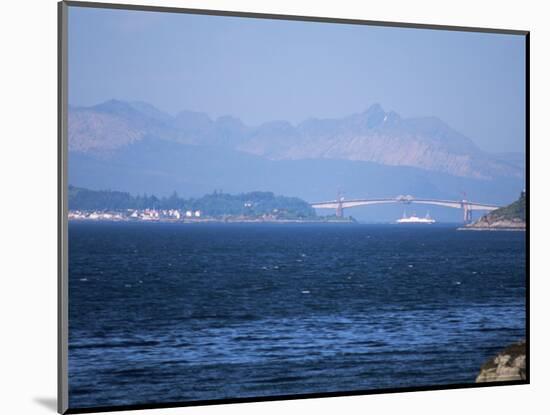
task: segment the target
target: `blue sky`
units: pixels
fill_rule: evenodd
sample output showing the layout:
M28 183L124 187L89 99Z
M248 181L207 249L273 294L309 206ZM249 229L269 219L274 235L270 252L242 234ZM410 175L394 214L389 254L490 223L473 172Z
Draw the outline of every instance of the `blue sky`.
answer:
M184 110L202 111L213 117L233 115L252 125L271 120L287 120L295 124L310 117L323 118L339 117L363 111L372 103L379 103L387 110L394 110L404 117L437 116L472 139L484 150L498 152L525 151L525 71L524 66L525 42L523 36L287 21L69 7L69 100L71 105L92 105L111 99L146 101L171 114Z

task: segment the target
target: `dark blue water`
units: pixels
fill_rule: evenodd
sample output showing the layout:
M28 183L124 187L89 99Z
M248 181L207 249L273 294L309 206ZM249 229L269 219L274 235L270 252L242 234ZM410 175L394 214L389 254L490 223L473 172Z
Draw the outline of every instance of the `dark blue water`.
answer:
M69 227L70 294L69 377L70 404L72 408L359 390L473 382L483 362L503 346L525 337L525 235L521 232L461 232L449 227L402 227L398 225L311 225L201 224L71 223Z

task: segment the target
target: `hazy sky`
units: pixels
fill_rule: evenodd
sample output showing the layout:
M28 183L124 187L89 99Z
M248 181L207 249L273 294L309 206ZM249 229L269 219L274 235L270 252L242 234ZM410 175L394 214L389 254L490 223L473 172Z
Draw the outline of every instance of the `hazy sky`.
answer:
M405 117L436 115L475 141L482 149L499 152L524 151L525 133L525 73L524 64L525 44L523 36L351 25L192 15L69 7L69 100L72 105L92 105L111 99L146 101L171 114L184 110L204 111L211 116L233 115L252 125L271 120L286 120L296 123L308 118L340 117L363 111L372 103L380 103L386 111L393 110Z

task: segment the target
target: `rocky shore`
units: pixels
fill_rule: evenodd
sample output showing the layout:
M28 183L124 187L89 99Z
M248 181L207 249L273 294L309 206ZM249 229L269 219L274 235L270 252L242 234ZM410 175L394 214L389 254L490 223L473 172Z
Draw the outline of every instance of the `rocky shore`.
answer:
M496 210L485 215L473 223L468 225L458 230L493 230L516 231L526 231L526 197L525 192L522 192L518 200L505 207Z
M480 372L476 379L475 383L510 381L526 380L526 344L524 340L515 344L509 346L499 353L495 357L490 359L481 367Z
M460 228L460 230L503 230L522 231L526 231L526 224L524 220L518 219L511 219L495 218L484 216L477 221L464 227Z

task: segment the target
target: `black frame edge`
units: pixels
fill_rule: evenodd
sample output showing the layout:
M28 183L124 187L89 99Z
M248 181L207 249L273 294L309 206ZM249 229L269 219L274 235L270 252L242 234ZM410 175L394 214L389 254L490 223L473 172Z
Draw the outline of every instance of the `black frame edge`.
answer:
M525 153L525 175L526 219L526 235L525 239L526 257L526 282L525 286L526 292L525 328L526 336L526 381L530 384L530 32L525 33L525 138L526 142Z

